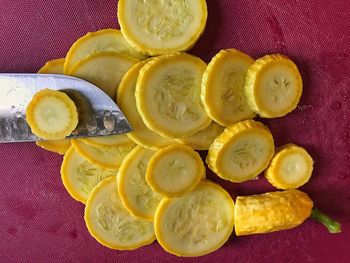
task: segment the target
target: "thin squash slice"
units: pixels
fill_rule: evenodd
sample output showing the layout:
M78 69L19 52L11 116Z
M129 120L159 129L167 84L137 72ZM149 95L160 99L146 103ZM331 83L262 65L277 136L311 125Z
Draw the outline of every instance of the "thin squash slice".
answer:
M174 143L174 140L160 135L147 128L142 119L137 109L135 96L136 84L140 69L145 65L146 61L145 62L141 62L135 65L125 74L120 83L118 89L117 101L120 108L125 115L133 129L134 130L126 135L137 144L149 149L156 150L165 147Z
M276 153L271 162L269 166L265 171L265 176L268 181L275 187L279 189L294 189L299 187L303 185L308 182L312 174L313 168L313 159L305 149L301 147L294 144L287 144L277 149Z
M237 236L265 233L293 228L299 225L303 222L310 216L313 206L313 202L307 194L298 190L289 190L285 191L271 192L265 194L246 196L237 196L234 212L235 224L235 231Z
M94 137L89 137L81 138L82 141L86 144L97 147L112 146L119 146L124 145L133 144L133 141L129 139L127 135L125 134L115 134L117 135L113 135Z
M117 177L118 169L103 169L96 165L89 162L74 149L74 147L71 147L64 156L61 168L61 176L63 184L67 191L71 196L72 198L85 204L91 192L96 185L100 182L109 177Z
M206 65L201 59L185 53L174 53L151 59L141 70L137 82L135 97L138 111L147 127L163 136L173 138L180 137L187 137L196 133L210 125L211 121L206 112L200 98L201 88L201 81Z
M130 144L118 146L111 146L97 147L86 144L80 139L71 140L73 146L76 151L92 164L95 164L102 168L107 169L118 169L126 155L135 147L135 144Z
M286 56L279 54L275 54L273 55L268 55L258 59L251 65L248 71L245 83L245 93L249 107L255 112L259 114L262 117L269 118L282 117L296 108L302 93L303 85L300 73L294 62Z
M90 32L85 35L77 40L71 47L66 56L66 60L64 64L64 70L65 74L69 74L68 73L75 63L89 55L100 52L105 51L110 51L127 55L141 60L146 58L146 56L137 51L128 44L120 31L116 29L104 29L94 32Z
M259 122L251 120L248 120L239 122L225 129L223 133L217 137L209 149L206 161L210 169L216 173L221 178L234 182L243 182L254 178L266 169L274 153L274 141L270 131L266 126Z
M151 186L152 190L166 197L178 197L192 190L200 181L205 173L205 167L201 158L200 155L191 148L185 145L175 144L159 150L151 159L148 165L146 173L146 181Z
M56 59L48 61L43 67L39 69L38 74L58 74L63 75L63 67L65 62L65 58L58 58L60 59Z
M163 198L156 210L154 224L156 236L159 243L167 252L180 256L189 257L201 256L212 252L220 248L228 239L233 231L234 219L234 202L228 193L220 186L209 181L201 181L194 190L178 198Z
M142 52L152 55L158 55L176 51L184 51L190 49L197 41L204 31L207 19L207 6L205 0L186 0L144 1L140 1L120 0L118 4L118 18L122 33L131 46Z
M132 250L152 243L155 239L154 228L153 223L145 220L135 218L125 209L120 199L117 187L117 183L115 177L109 177L98 184L92 191L86 203L84 219L88 230L93 237L101 244L109 248L119 250Z
M77 77L85 80L97 86L98 87L111 97L114 98L116 94L118 85L121 79L126 72L130 68L135 64L139 62L139 60L123 54L119 54L111 51L101 52L92 54L80 60L69 70L67 74L71 76Z
M176 139L176 141L180 143L191 147L196 150L208 150L210 146L219 135L224 131L224 127L214 122L212 122L208 127L202 130L191 136L183 138Z
M54 90L44 89L35 94L26 109L26 120L34 134L40 138L47 140L56 140L63 139L74 131L78 123L78 116L77 109L73 101L65 93Z
M145 180L145 176L148 163L151 158L155 153L155 151L149 150L138 146L129 153L123 162L119 170L118 179L118 190L122 201L127 210L134 216L140 218L153 221L154 213L156 208L162 197L162 196L154 192Z
M201 99L210 118L221 125L226 127L243 120L253 118L255 114L249 107L246 100L244 92L244 84L248 68L255 60L246 54L234 49L228 49L226 50L222 50L212 59L203 75Z

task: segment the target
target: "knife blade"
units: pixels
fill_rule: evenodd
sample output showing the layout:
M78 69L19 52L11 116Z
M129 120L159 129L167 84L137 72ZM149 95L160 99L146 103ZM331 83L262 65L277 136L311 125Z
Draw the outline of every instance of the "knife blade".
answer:
M112 135L130 132L131 128L126 118L114 101L110 97L97 87L86 81L76 78L67 76L50 74L0 74L0 143L14 142L36 141L40 139L32 133L29 126L26 121L25 110L35 93L43 89L47 89L59 90L66 93L75 103L79 112L79 122L77 128L68 138Z

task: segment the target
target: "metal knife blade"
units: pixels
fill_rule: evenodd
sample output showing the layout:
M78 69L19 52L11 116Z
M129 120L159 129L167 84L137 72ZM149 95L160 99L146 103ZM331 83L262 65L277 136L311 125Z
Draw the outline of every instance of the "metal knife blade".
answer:
M0 143L9 142L16 142L33 141L40 140L31 131L26 121L25 114L26 107L31 100L34 94L43 89L47 89L59 90L66 93L75 103L79 111L79 123L76 129L69 138L111 135L130 132L131 128L126 118L114 101L101 90L89 82L76 78L62 75L44 74L0 74Z

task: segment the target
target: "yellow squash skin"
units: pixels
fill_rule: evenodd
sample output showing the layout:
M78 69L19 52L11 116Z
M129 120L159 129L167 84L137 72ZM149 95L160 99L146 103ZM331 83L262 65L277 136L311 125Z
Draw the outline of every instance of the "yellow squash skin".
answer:
M234 213L235 223L235 231L237 236L266 233L293 228L301 224L310 216L313 205L313 202L307 194L298 190L289 190L285 191L271 192L259 195L245 196L238 196L236 200Z

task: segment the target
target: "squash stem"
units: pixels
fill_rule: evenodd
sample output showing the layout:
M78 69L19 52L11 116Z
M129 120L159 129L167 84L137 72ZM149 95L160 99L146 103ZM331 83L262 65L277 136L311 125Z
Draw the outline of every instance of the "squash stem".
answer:
M316 208L313 208L310 217L316 221L322 224L327 228L330 233L340 233L341 231L341 224L338 222L334 220L333 220L327 215Z

